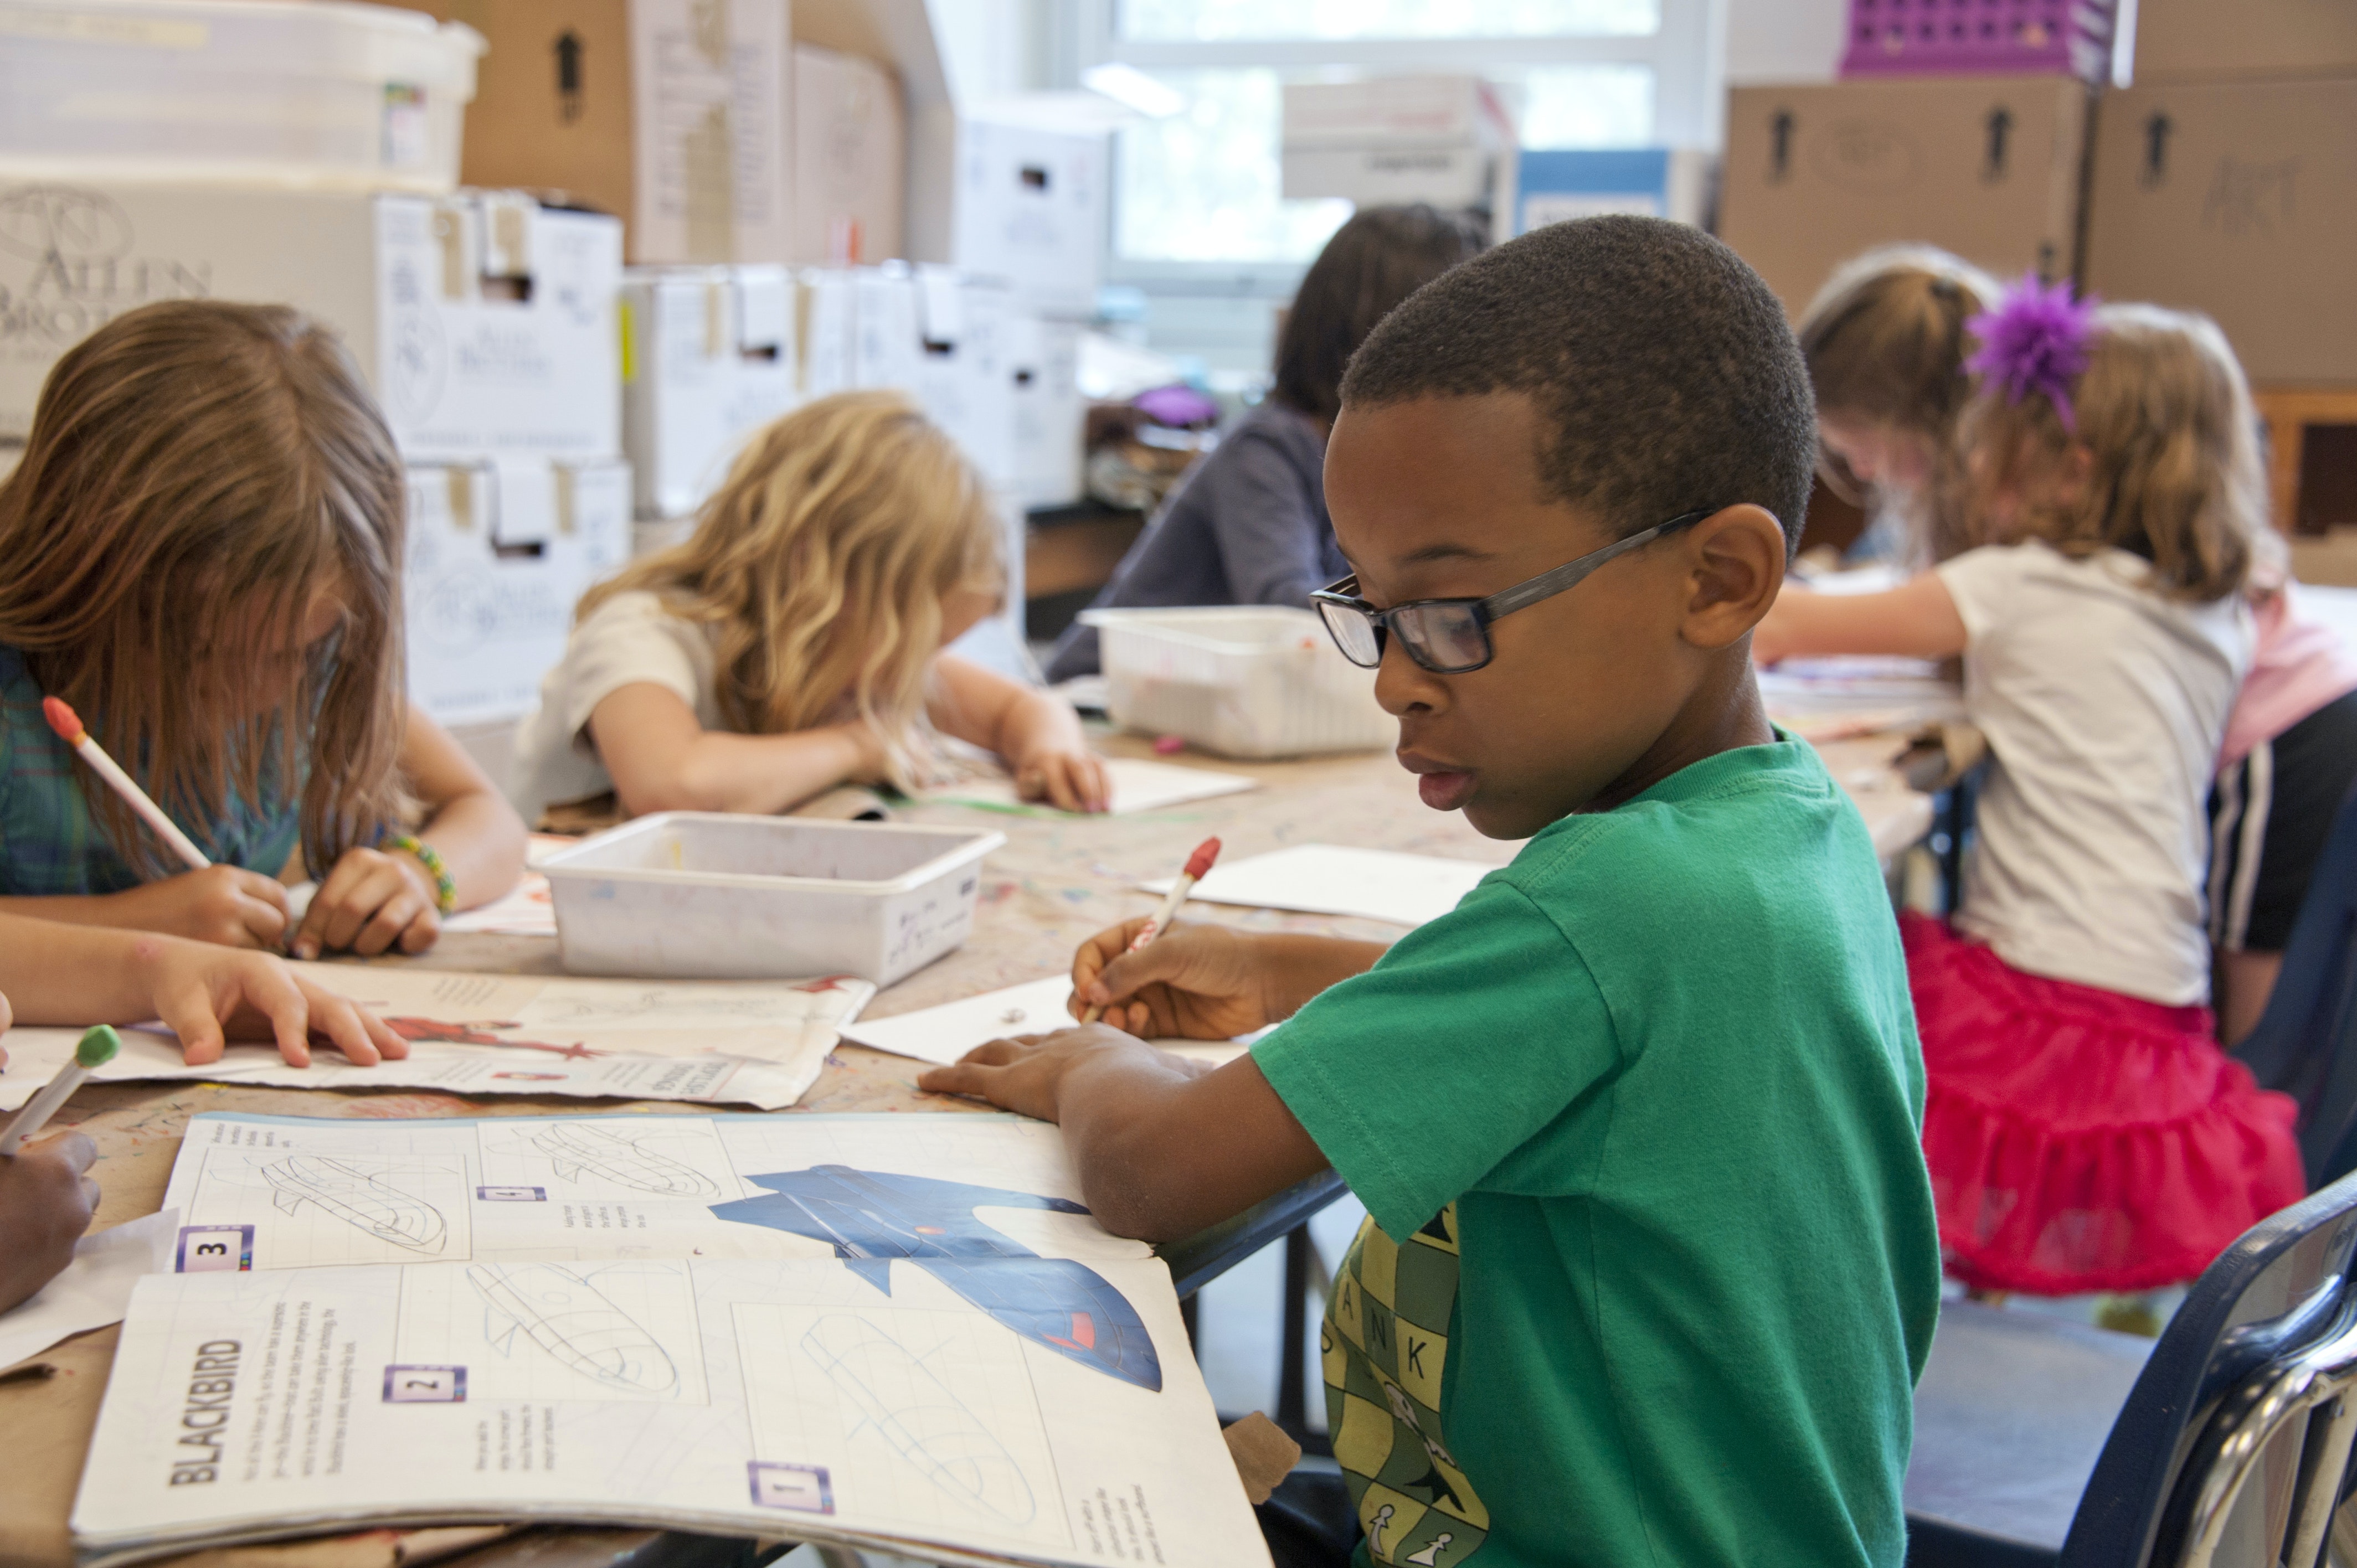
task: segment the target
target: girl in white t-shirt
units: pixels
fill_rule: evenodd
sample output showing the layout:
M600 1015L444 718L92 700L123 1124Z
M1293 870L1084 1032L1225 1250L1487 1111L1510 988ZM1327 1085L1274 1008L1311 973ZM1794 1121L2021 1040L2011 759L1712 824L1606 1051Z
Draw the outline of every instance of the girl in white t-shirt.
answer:
M752 438L684 543L637 562L583 597L564 660L544 681L540 707L519 733L514 793L528 820L609 795L625 816L671 809L778 813L847 781L918 787L936 773L935 730L994 751L1009 765L1022 796L1069 810L1103 810L1108 779L1066 703L941 651L998 606L1005 585L997 522L982 480L942 433L899 393L863 391L820 399L780 419Z
M2194 1277L2247 1226L2306 1193L2289 1099L2265 1091L2216 1046L2209 1007L2204 798L2254 638L2244 590L2265 512L2249 392L2224 338L2209 320L2147 306L2081 305L2028 281L1975 325L1978 384L1961 424L1964 515L1983 542L1887 594L1834 597L1789 589L1754 637L1760 661L1805 652L1964 656L1966 715L1987 736L1993 763L1978 800L1977 841L1953 924L1901 916L1928 1080L1924 1141L1950 1270L1972 1287L2052 1294L2139 1291Z

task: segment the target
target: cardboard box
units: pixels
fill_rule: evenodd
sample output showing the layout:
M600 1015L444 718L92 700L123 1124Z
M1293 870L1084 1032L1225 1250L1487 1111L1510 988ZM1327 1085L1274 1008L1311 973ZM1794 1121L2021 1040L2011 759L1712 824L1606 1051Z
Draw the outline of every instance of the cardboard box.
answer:
M2055 278L2073 274L2091 94L2086 85L2065 76L1847 81L1828 85L1741 87L1731 91L1721 190L1720 235L1763 275L1795 317L1837 264L1875 244L1913 241L1943 246L2007 278L2030 272Z
M620 427L616 299L620 277L620 224L608 217L542 209L514 193L468 192L447 199L180 186L0 187L11 244L0 248L0 439L24 435L48 371L62 352L115 315L156 299L202 297L297 306L339 331L371 383L404 456L418 459L521 453L607 458L619 452Z
M2102 107L2092 188L2086 277L2089 287L2108 298L2142 300L2202 311L2219 321L2253 381L2336 386L2357 383L2357 288L2352 288L2352 260L2357 257L2357 79L2142 85L2108 95Z
M2275 77L2357 74L2357 6L2347 0L2139 0L2135 27L2133 76L2139 85L2184 80L2212 80L2227 76Z
M799 399L793 281L782 265L649 270L625 275L624 444L633 471L636 516L648 521L690 514L717 486L745 437L789 411Z
M777 262L788 258L791 242L791 191L785 141L790 124L786 0L460 0L455 12L484 33L490 44L466 126L464 177L469 185L554 188L626 220L629 259L639 263Z
M1716 160L1698 149L1644 148L1579 150L1523 150L1517 159L1512 236L1549 223L1606 214L1631 214L1667 218L1699 226L1706 218Z
M908 142L899 86L889 70L866 58L797 44L791 48L793 224L788 256L798 263L835 264L877 263L902 256Z
M1347 82L1287 82L1283 88L1282 189L1285 199L1341 198L1364 205L1425 201L1442 208L1485 205L1498 199L1515 141L1512 123L1488 82L1472 76L1405 76Z
M959 124L952 254L965 273L1007 285L1018 307L1077 319L1092 316L1102 277L1108 177L1108 137L968 119Z
M450 724L508 720L533 709L543 675L561 659L577 601L586 588L626 562L631 547L630 478L627 464L612 461L583 463L503 459L492 462L413 466L408 472L409 531L404 572L409 694L440 723Z

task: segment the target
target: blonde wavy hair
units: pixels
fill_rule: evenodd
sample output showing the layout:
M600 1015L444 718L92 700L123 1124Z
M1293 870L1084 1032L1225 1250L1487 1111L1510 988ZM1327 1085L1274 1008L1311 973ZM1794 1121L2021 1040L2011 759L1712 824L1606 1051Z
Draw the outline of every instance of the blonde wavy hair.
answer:
M931 662L942 641L943 596L956 590L1004 591L998 522L984 482L949 438L900 393L865 390L821 398L773 422L750 440L684 542L640 560L587 593L577 608L582 620L619 592L652 591L676 614L716 628L716 704L731 727L744 734L784 734L840 721L845 702L884 738L894 781L906 789L928 776L935 760L924 708Z
M2088 362L2072 394L2077 433L2066 430L2050 399L2035 392L2015 403L1998 386L1980 384L1959 421L1963 501L1983 542L1996 542L1990 500L2000 489L2018 489L2027 499L2019 525L2009 536L2040 538L2069 556L2083 557L2116 546L2152 563L2154 587L2172 598L2213 602L2244 588L2255 564L2267 558L2266 494L2256 439L2257 420L2244 372L2219 328L2206 317L2138 303L2100 306ZM2075 447L2085 452L2085 483L2062 499L2040 499L2040 481L2067 473Z

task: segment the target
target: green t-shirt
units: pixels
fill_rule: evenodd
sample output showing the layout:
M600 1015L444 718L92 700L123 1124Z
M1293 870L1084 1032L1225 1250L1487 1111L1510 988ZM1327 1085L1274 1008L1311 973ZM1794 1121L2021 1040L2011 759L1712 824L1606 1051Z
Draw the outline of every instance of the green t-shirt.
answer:
M1336 1280L1322 1338L1330 1432L1368 1539L1358 1561L1447 1568L1566 1564L1824 1568L1902 1563L1901 1481L1911 1438L1911 1392L1937 1319L1939 1265L1933 1206L1918 1141L1924 1084L1898 932L1865 827L1808 745L1787 739L1706 758L1613 811L1555 822L1448 915L1404 938L1372 970L1329 990L1254 1049L1260 1069L1371 1212Z

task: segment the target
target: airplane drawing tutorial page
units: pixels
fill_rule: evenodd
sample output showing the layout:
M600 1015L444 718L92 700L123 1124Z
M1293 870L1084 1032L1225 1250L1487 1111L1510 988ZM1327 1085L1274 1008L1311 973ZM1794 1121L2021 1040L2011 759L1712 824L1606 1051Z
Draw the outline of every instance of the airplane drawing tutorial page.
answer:
M1102 1230L1083 1208L1058 1128L1006 1116L604 1116L378 1122L206 1114L192 1120L164 1203L182 1217L174 1272L141 1281L125 1323L73 1523L85 1560L121 1563L192 1545L373 1523L530 1518L603 1520L924 1551L928 1560L1120 1565L1268 1562L1190 1351L1167 1269L1145 1246Z

